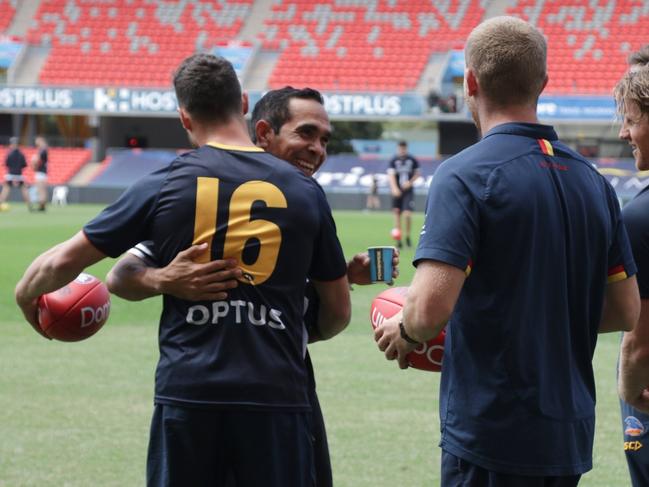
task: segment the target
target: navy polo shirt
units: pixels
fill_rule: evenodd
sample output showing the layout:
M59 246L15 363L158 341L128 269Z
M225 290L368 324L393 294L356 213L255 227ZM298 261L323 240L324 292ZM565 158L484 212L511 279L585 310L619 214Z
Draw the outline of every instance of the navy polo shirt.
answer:
M492 128L481 141L444 162L436 172L429 191L425 221L414 262L437 260L465 270L468 275L447 328L440 392L441 447L448 452L489 470L520 475L553 476L581 474L592 468L592 449L595 420L595 387L592 362L607 282L624 279L636 271L614 190L588 161L558 141L553 127L535 124L509 123Z
M630 202L626 204L622 211L623 218L629 237L635 261L638 268L637 278L641 299L649 299L649 186L637 194Z

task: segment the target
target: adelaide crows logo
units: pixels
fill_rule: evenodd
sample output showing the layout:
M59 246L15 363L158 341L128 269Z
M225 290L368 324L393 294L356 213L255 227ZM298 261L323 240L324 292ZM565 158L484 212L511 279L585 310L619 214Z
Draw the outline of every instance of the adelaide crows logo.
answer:
M636 417L632 416L627 416L624 420L625 427L624 432L625 435L634 437L641 436L645 432L645 428L643 424Z

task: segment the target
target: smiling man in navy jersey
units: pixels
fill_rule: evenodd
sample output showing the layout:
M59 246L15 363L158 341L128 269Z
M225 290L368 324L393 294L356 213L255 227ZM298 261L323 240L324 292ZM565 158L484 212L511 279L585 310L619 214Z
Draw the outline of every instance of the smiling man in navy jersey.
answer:
M541 33L525 21L510 17L495 17L474 28L466 43L465 97L483 139L441 164L429 189L426 217L413 263L417 267L402 315L386 321L376 331L375 338L388 359L398 359L400 367L407 367L406 354L447 326L440 390L442 485L553 487L577 486L582 473L591 469L595 418L595 386L592 362L598 333L631 329L638 320L639 298L631 251L614 190L587 160L561 143L552 127L539 124L536 113L538 98L546 84L546 42Z
M624 334L620 355L620 371L618 385L621 397L623 447L633 487L649 486L649 397L646 390L649 384L649 271L649 188L645 188L626 204L622 213L638 268L638 281L641 299L641 311L640 318L633 331ZM630 144L637 169L641 171L649 170L649 45L631 55L629 72L618 83L615 89L616 103L622 119L619 137Z
M251 118L252 136L256 144L268 152L296 166L307 176L313 176L325 161L327 144L331 133L329 118L324 108L324 100L318 91L308 88L300 89L287 87L267 92L255 106ZM121 258L109 273L107 281L110 291L128 300L138 300L161 294L170 294L192 300L211 299L227 299L227 291L237 286L237 281L232 277L237 271L236 263L216 260L205 264L192 261L205 250L194 246L182 252L167 266L161 268L150 242L142 242ZM309 395L313 418L312 427L314 453L315 487L331 487L333 483L328 445L324 421L316 391L315 377L308 350L305 357L309 379ZM366 252L354 256L347 264L347 276L350 284L370 284L369 259ZM320 341L317 326L318 295L310 283L307 287L307 306L305 312L305 325L309 334L309 342ZM395 252L394 266L396 279L398 273L398 252Z
M297 169L254 146L247 133L243 115L248 107L231 64L222 58L201 54L185 59L173 77L182 124L197 149L180 156L168 166L140 180L75 236L36 258L16 287L16 299L29 323L36 325L36 298L69 282L83 269L107 256L116 257L136 244L151 239L156 256L164 266L193 244L202 246L201 261L221 259L236 261L241 270L237 287L229 291L227 300L207 299L196 303L165 294L159 332L160 358L156 373L155 408L152 422L147 469L148 485L225 485L231 476L240 487L275 486L311 486L313 482L310 412L304 351L307 338L302 322L305 281L309 277L321 298L317 328L325 338L335 335L348 324L351 309L345 263L328 205L321 189Z

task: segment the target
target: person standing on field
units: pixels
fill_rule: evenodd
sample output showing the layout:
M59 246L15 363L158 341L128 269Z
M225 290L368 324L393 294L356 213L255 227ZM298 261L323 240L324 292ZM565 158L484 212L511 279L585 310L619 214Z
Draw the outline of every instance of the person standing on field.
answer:
M623 219L628 233L638 270L637 276L641 300L640 318L633 331L624 333L621 347L618 386L620 394L621 418L623 434L623 447L633 487L649 486L649 401L647 389L649 385L649 361L647 357L649 350L649 277L649 191L645 187L622 210ZM620 139L627 141L633 149L636 168L640 171L649 170L649 44L629 57L630 70L618 83L615 89L616 104L623 121L619 134Z
M35 142L37 149L37 153L33 155L32 161L32 167L34 171L35 185L37 190L38 200L38 205L35 209L38 211L46 211L48 192L47 176L48 170L49 152L47 142L43 136L37 136Z
M181 252L195 245L201 250L198 262L226 261L237 266L228 272L239 281L225 300L219 292L197 302L165 295L159 329L160 358L157 366L154 406L147 460L147 486L181 486L194 485L226 486L233 478L238 487L311 487L313 483L313 458L307 372L303 354L308 340L303 324L304 294L307 277L313 284L320 299L316 325L323 340L342 332L349 322L351 307L345 261L330 210L320 186L292 166L264 152L251 142L244 118L248 103L232 66L226 59L200 53L183 60L173 77L181 122L195 150L182 154L167 166L141 179L69 240L43 253L30 265L16 287L16 299L27 321L37 329L37 297L59 288L77 276L80 271L107 256L117 257L138 243L150 240L161 265L166 266Z
M366 211L375 210L380 210L380 201L378 193L378 178L376 174L370 174L370 184L366 200Z
M5 181L0 194L0 211L4 211L8 210L8 205L6 202L12 187L16 187L20 188L22 196L28 208L30 207L29 196L25 180L23 175L23 171L27 165L25 157L23 153L18 146L18 137L11 137L10 142L9 151L5 159L6 169Z
M464 83L466 101L482 139L440 165L430 186L425 220L414 259L416 270L402 313L384 322L374 333L380 350L402 368L407 367L406 354L446 328L440 395L442 486L577 486L582 474L591 469L595 419L595 385L592 360L599 333L632 329L638 318L640 306L634 263L615 191L590 162L559 141L553 128L539 123L536 112L538 99L547 82L546 62L547 44L542 34L530 24L514 17L496 17L479 24L469 35L465 49L466 65Z
M392 196L392 206L394 217L394 228L398 230L397 235L402 236L402 229L404 231L406 246L411 248L411 229L412 213L415 207L413 186L415 181L420 177L419 163L415 157L408 153L407 141L399 141L397 155L390 161L387 172ZM403 243L400 236L397 240L397 247L401 248Z

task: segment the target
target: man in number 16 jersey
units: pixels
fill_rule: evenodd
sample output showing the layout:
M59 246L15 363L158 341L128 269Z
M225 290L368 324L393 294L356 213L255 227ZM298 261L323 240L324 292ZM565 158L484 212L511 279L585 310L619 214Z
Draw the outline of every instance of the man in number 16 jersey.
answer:
M234 475L239 486L310 485L312 480L306 371L303 356L306 338L302 323L305 280L308 276L325 299L319 317L322 333L331 336L344 329L349 320L350 308L345 262L328 204L321 189L300 171L253 146L242 117L248 106L230 62L214 56L201 54L186 59L173 77L180 110L181 123L198 149L182 155L166 167L137 182L74 237L55 252L82 251L74 266L83 268L107 256L116 257L139 242L150 240L162 265L168 264L179 252L194 244L207 245L204 260L235 259L243 272L238 285L224 301L190 302L165 294L159 332L160 358L156 372L155 409L152 423L147 472L149 485L223 485L226 475ZM53 288L52 279L38 278L41 261L50 259L51 251L38 258L18 285L17 298L28 320L36 315L31 303L40 295L66 283L63 274Z

